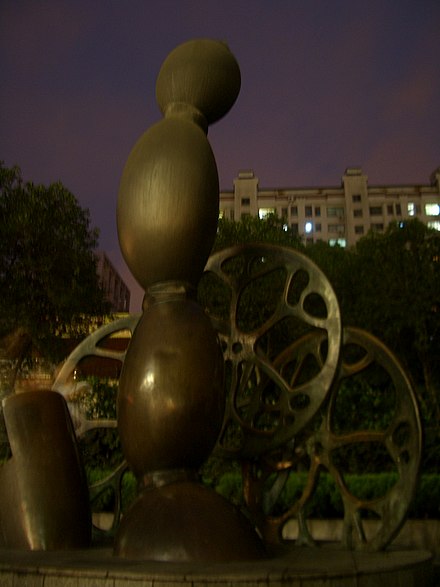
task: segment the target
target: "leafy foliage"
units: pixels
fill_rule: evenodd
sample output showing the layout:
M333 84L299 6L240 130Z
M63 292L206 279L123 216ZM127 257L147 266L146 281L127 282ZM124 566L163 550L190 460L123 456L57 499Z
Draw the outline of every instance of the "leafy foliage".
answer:
M128 470L123 476L121 482L121 502L122 512L125 512L136 497L138 492L137 482L132 472ZM97 512L114 511L115 501L115 495L110 487L95 498L92 503L92 511ZM97 483L103 480L112 473L112 469L106 468L86 467L86 473L89 486Z
M117 385L116 380L94 377L88 377L85 385L80 386L78 396L74 398L82 412L91 420L104 419L116 419ZM115 467L123 461L122 449L117 429L101 428L88 431L80 440L80 448L86 468L105 468Z
M328 473L321 473L313 499L307 504L306 509L307 516L322 519L342 518L344 512L341 496L334 479ZM440 475L436 474L422 475L416 496L409 512L409 518L429 519L440 519ZM350 492L361 500L371 500L385 496L388 491L397 481L396 473L390 473L351 475L344 476L344 480ZM290 475L277 503L271 514L275 516L279 515L291 507L299 498L306 485L306 473L297 473ZM239 472L228 472L217 483L216 490L227 499L239 507L245 508L242 493L242 480Z
M426 378L428 372L433 375L434 366L428 356L435 349L440 351L440 233L415 219L402 224L392 223L383 234L372 232L358 242L352 253L356 270L356 280L353 280L352 305L349 312L351 323L362 322L362 326L376 334L398 352L412 370L417 379Z
M395 353L413 382L421 412L425 430L425 453L423 468L425 472L438 470L440 459L438 447L440 443L440 343L440 233L428 227L416 218L400 223L391 223L384 233L371 232L357 242L355 247L347 250L330 247L322 242L307 247L306 252L328 276L337 294L344 323L353 326L357 326L373 333Z
M20 329L27 335L27 340L45 354L60 359L59 337L65 333L80 335L86 332L88 315L104 314L107 309L96 271L96 262L94 251L98 242L98 230L91 228L89 211L81 208L74 196L59 182L46 186L23 182L19 167L7 168L0 163L0 338Z
M219 220L217 235L213 250L214 252L234 245L252 242L264 242L283 246L287 246L298 249L303 247L300 238L289 228L285 227L284 220L274 214L270 214L263 219L252 216L245 216L240 222L236 222L223 218Z

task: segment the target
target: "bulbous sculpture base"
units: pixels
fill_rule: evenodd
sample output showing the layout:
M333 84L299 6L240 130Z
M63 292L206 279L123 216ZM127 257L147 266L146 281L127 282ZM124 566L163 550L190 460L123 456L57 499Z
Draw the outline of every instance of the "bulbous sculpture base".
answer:
M128 559L151 560L173 562L222 562L246 560L260 560L266 556L264 547L258 535L247 519L223 497L199 484L191 481L182 481L162 486L145 489L122 520L115 540L114 555Z

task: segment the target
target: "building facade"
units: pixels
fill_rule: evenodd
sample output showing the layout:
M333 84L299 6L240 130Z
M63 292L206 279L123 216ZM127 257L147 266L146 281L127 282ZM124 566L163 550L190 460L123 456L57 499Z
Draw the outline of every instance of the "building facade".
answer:
M109 259L103 251L99 251L97 254L97 271L100 281L105 293L106 299L110 304L112 312L119 313L124 313L129 312L130 304L130 291Z
M248 215L263 217L270 213L275 213L285 220L285 224L309 243L320 240L343 246L352 246L370 230L383 232L391 221L400 222L410 218L417 218L432 228L440 230L440 167L435 170L431 176L429 185L409 185L368 186L368 177L359 167L346 168L340 187L316 187L269 189L259 187L259 181L252 171L242 171L234 181L234 191L221 191L220 196L220 216L228 219L237 221Z

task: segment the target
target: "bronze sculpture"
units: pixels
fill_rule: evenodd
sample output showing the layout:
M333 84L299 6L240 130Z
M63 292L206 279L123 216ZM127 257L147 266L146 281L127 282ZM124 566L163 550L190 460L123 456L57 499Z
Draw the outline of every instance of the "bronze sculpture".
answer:
M220 497L197 483L197 470L213 449L222 423L225 403L223 384L223 359L217 336L208 318L195 300L195 291L214 241L217 227L219 188L215 159L206 137L208 125L222 117L234 103L240 89L240 72L234 57L224 44L210 40L194 40L177 47L165 61L157 78L156 97L165 118L149 129L139 140L130 154L122 176L118 204L118 232L122 251L129 267L146 292L142 316L133 334L121 374L118 398L118 427L124 454L141 487L140 496L123 519L115 540L115 554L125 557L164 560L228 560L262 557L264 548L250 524Z
M420 421L411 386L395 359L380 342L365 333L342 328L336 297L327 279L313 263L295 251L259 244L235 247L208 258L215 235L218 211L218 181L215 161L206 136L207 126L225 114L235 101L240 85L239 67L225 45L211 40L198 40L180 46L167 58L158 77L157 96L164 118L143 135L131 153L122 177L118 209L118 228L122 251L132 272L146 291L142 318L130 316L97 331L73 352L53 385L61 391L81 357L95 354L124 362L118 402L118 422L92 421L75 411L76 434L80 436L91 428L118 425L127 461L139 480L140 496L120 522L120 499L116 499L117 510L111 532L116 533L115 554L121 557L173 561L224 561L262 558L266 550L251 524L224 500L197 483L197 470L212 450L224 457L234 456L244 462L244 490L248 508L266 543L281 543L284 523L295 516L301 524L298 542L313 544L303 507L312 495L320 467L327 467L338 481L346 510L344 545L351 549L384 549L402 525L416 485L421 445ZM90 512L70 419L61 395L38 392L9 398L3 403L14 457L0 469L0 519L5 547L55 549L89 545L90 539ZM362 370L373 359L382 364L401 395L388 429L380 432L356 431L341 437L331 428L338 382ZM382 442L397 465L400 478L391 491L373 503L359 501L348 492L331 457L334 446L359 442ZM62 446L55 468L46 479L36 468L27 471L27 436L25 404L39 404L38 413L52 412L50 429L34 429L32 452L35 464L43 466L49 437ZM266 505L275 502L301 451L310 458L309 482L299 500L281 515L273 515ZM220 312L205 299L202 308L196 301L196 290L205 266L205 274L222 282L228 292ZM116 353L99 345L101 340L119 328L133 332L128 352ZM363 535L361 509L381 514L383 523L377 536L369 543ZM352 365L340 360L343 331L346 342L365 348L367 358ZM262 316L250 316L245 302L254 294L254 281L263 285ZM264 279L276 279L279 286L275 300L264 299ZM53 494L58 468L68 496L64 501ZM279 328L287 332L284 349L272 344L272 333ZM126 463L122 463L108 481L117 493ZM227 398L223 386L223 357L227 368ZM19 501L25 494L29 508L23 513ZM312 356L315 368L302 366ZM319 428L313 424L315 416L323 420ZM73 517L61 515L64 508L74 513ZM273 480L269 491L263 481Z

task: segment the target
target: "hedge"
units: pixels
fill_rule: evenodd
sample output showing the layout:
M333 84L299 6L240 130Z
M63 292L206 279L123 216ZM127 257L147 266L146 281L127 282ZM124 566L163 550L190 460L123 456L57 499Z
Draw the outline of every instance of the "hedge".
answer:
M340 494L332 477L328 474L321 474L313 499L307 506L307 515L314 518L331 519L343 517L343 504ZM409 517L415 519L440 519L440 474L427 474L421 476L415 498L409 512ZM362 499L373 499L383 495L392 487L396 480L396 475L392 473L382 473L380 474L354 475L347 475L345 481L349 489L353 494ZM271 515L278 515L294 503L301 494L306 482L306 473L299 473L290 476ZM242 493L242 481L240 473L233 471L224 474L214 488L218 493L239 507L244 508ZM123 477L122 486L122 507L124 512L137 494L135 477L128 471ZM115 502L111 489L104 493L92 505L93 511L111 511ZM91 469L87 471L89 483L95 483L109 474L109 470L96 470Z

